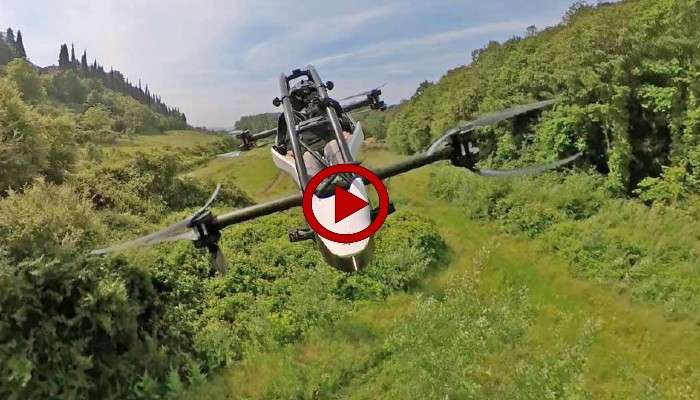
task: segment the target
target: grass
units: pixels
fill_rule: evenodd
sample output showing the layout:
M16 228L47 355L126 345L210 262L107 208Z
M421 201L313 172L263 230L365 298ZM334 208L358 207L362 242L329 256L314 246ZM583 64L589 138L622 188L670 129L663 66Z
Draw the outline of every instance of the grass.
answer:
M109 164L117 164L129 159L137 152L146 153L178 153L203 149L221 139L221 135L207 134L200 131L192 130L178 130L176 131L168 131L162 134L141 134L119 139L114 143L102 145L102 152L106 155L102 161Z
M566 262L527 239L506 235L493 224L467 220L459 207L430 197L425 189L431 174L450 167L433 166L398 177L389 182L389 191L398 208L410 208L431 217L438 226L450 249L450 263L424 280L415 290L390 296L386 301L366 303L332 329L318 329L307 336L303 342L255 354L233 369L217 374L210 382L188 393L187 397L196 399L239 398L483 398L697 398L700 394L700 352L700 330L690 320L670 321L659 307L639 303L607 286L573 277ZM262 164L271 163L263 151L225 162L237 167L243 189L265 194L264 178L274 175ZM375 150L366 156L367 164L381 164L397 156ZM267 189L279 193L287 189L279 182ZM239 171L245 166L258 172L254 177ZM210 163L204 171L218 171Z
M637 302L611 288L573 277L568 264L532 241L506 235L494 224L468 220L458 206L430 197L424 189L433 174L448 166L428 167L388 181L391 196L398 208L410 208L430 216L439 227L450 249L450 263L424 280L415 290L390 296L386 301L362 303L350 317L340 322L332 329L316 329L300 343L253 354L234 369L217 374L210 382L188 393L190 398L302 398L453 397L537 398L575 396L586 398L692 398L699 396L698 377L700 334L695 324L687 320L669 321L661 308ZM233 159L213 159L192 173L198 177L231 178L259 202L296 191L291 180L278 172L270 159L267 148L259 148ZM216 138L193 132L173 132L166 135L143 135L132 141L119 142L113 147L127 155L139 151L186 150L210 143ZM378 166L400 158L386 151L372 150L363 157L367 165Z
M261 202L292 193L296 190L296 186L287 175L279 171L272 161L269 148L261 146L243 154L239 157L223 159L219 158L212 159L204 166L191 173L196 177L209 177L216 180L232 179L254 199Z
M113 147L128 153L139 151L160 150L164 148L181 149L190 149L199 146L205 146L214 143L219 139L219 135L206 134L199 131L189 130L180 130L176 131L168 131L163 134L148 134L136 135L127 139L120 139Z

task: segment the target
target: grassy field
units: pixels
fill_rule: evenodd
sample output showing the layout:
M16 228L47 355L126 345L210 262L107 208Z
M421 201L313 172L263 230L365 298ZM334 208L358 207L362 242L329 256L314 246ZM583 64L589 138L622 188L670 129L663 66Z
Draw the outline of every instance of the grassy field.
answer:
M272 162L269 147L260 147L244 153L239 157L223 159L219 158L213 159L201 168L196 170L191 174L197 177L209 177L216 180L232 179L253 198L259 201L269 200L294 191L296 186L287 175L280 172Z
M494 225L467 220L460 208L430 197L424 189L429 179L447 166L431 166L391 180L388 188L397 207L416 210L434 219L450 248L450 261L444 268L430 276L414 291L390 296L386 301L365 303L332 330L318 329L302 342L259 354L243 361L239 367L222 373L189 394L189 398L484 398L697 398L700 394L700 355L695 351L700 345L700 330L690 321L670 321L654 306L640 304L608 287L573 278L566 263L530 241L502 234ZM195 174L219 174L229 170L243 188L263 200L291 190L289 179L279 180L265 149L255 151L233 160L214 160ZM366 164L377 165L397 157L381 150L365 155Z
M245 359L235 368L218 373L206 383L190 390L186 397L195 399L258 398L535 398L698 398L699 394L700 332L691 319L670 320L662 308L636 301L612 287L573 277L567 261L543 249L536 241L504 234L495 223L470 221L460 207L432 197L425 188L434 175L453 167L431 166L390 180L387 184L397 208L418 211L434 220L449 247L448 263L422 281L413 291L391 295L385 301L361 302L351 315L330 328L318 328L307 335L302 342L258 352ZM290 179L278 173L264 147L231 159L211 159L191 174L217 180L232 179L259 202L295 191ZM181 132L168 135L145 136L132 143L118 143L119 151L156 151L165 148L189 150L212 139L195 133ZM366 165L379 166L400 157L387 151L372 150L362 157Z
M188 152L203 151L209 146L214 144L221 139L221 135L205 134L199 131L189 130L182 130L178 131L169 131L164 134L146 134L136 135L126 138L120 138L116 142L102 146L102 154L101 161L110 164L115 164L130 159L136 152L145 153L168 153L177 154L183 152ZM89 161L89 157L84 157L85 159Z

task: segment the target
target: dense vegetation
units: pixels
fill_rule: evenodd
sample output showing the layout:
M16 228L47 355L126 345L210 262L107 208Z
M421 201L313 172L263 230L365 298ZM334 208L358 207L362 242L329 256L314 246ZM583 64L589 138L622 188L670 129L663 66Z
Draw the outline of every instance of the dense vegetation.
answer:
M311 327L330 326L353 309L355 302L384 298L391 292L412 287L440 258L444 246L433 225L408 211L394 216L385 229L387 234L376 244L374 265L361 274L349 276L327 267L312 244L289 244L285 229L303 224L300 214L275 216L231 229L220 243L231 265L227 275L215 277L207 255L186 243L106 258L88 255L92 249L142 234L187 215L204 203L216 182L188 173L215 155L236 146L228 135L169 132L156 142L152 133L182 126L182 122L71 69L41 74L23 58L15 58L4 67L0 81L0 148L3 173L0 177L0 362L0 397L11 399L38 398L150 398L177 397L186 386L203 383L206 375L220 368L236 364L254 351L301 340ZM228 208L249 205L253 200L229 179L218 179L225 187L216 205ZM407 256L397 257L401 248Z
M672 319L690 318L698 322L697 312L700 308L700 249L697 244L700 233L698 198L686 209L665 206L647 207L642 202L609 198L603 179L596 174L549 175L533 179L495 182L450 169L437 174L431 184L432 193L462 207L470 219L496 222L504 231L536 239L546 251L556 253L569 262L573 275L611 286L620 293L628 293L639 301L662 305L668 317Z
M132 98L110 90L94 79L82 78L72 70L43 74L22 58L16 58L5 66L0 81L0 113L2 120L0 127L0 152L2 156L4 173L0 177L0 192L5 192L11 187L20 188L35 177L42 176L54 183L62 183L67 173L72 170L77 157L78 145L94 146L100 143L114 142L117 138L139 132L159 132L169 129L176 129L185 126L180 117L164 115Z
M264 113L252 115L242 116L235 124L235 130L248 130L252 133L254 133L274 128L277 126L279 113Z
M327 267L311 244L290 244L286 238L286 227L302 224L299 216L281 215L231 229L221 243L232 267L225 276L213 277L207 254L194 250L190 244L163 247L149 253L105 259L87 256L88 251L106 242L141 232L161 213L200 205L207 193L194 183L183 182L173 174L163 176L162 157L149 161L145 155L130 168L110 168L82 173L76 183L58 186L40 181L0 200L0 245L4 253L0 264L2 320L0 336L4 338L1 393L6 398L48 397L71 398L101 394L109 398L175 396L186 384L203 382L205 372L233 364L253 350L298 340L308 328L329 325L352 309L352 301L380 298L394 290L408 287L438 260L442 244L433 227L423 219L407 213L395 216L386 228L387 233L377 245L375 264L363 274L348 276ZM223 199L223 205L241 205L249 201L230 187ZM410 257L396 257L400 246ZM165 221L183 217L181 212Z
M216 179L225 185L216 207L229 208L251 204L272 186L251 188L263 176L275 177L266 151L209 163L206 159L235 145L229 137L191 133L145 134L184 127L185 120L150 103L155 97L135 86L109 86L100 72L62 48L59 67L42 72L18 55L17 41L0 40L0 57L10 54L0 77L0 339L0 398L181 398L190 386L228 398L327 398L565 398L694 398L699 394L694 349L700 303L698 170L697 1L632 0L593 8L577 2L560 26L476 51L473 64L450 72L436 84L423 83L412 99L384 114L373 112L360 116L369 135L386 140L402 152L416 152L457 120L512 104L559 95L563 102L537 120L522 120L480 132L491 164L516 165L585 150L586 158L573 172L512 181L486 181L445 165L391 181L390 190L400 210L389 218L377 238L374 261L364 273L345 275L326 266L312 243L288 243L286 229L304 224L300 213L286 213L233 227L222 237L221 246L231 266L224 276L214 275L207 254L184 242L102 258L88 255L91 250L184 218L205 201ZM236 386L203 385L210 375L231 366ZM239 129L261 130L273 126L273 116L242 118ZM548 254L553 276L539 276L537 260ZM448 259L452 269L426 275ZM515 235L535 246L528 255ZM443 242L445 232L451 235L451 253ZM415 192L429 183L430 195Z
M539 99L560 98L561 104L549 111L535 124L518 122L482 132L483 147L492 163L509 165L536 160L548 160L580 150L586 153L586 161L607 176L607 184L612 190L629 194L644 180L643 191L679 178L675 169L680 169L683 190L697 191L700 166L698 159L698 112L700 58L698 53L700 5L694 0L631 0L613 4L602 4L596 7L578 1L569 11L561 24L538 33L532 28L526 38L516 37L504 43L491 42L485 47L473 52L471 64L451 71L401 107L388 126L387 139L401 152L414 152L424 149L431 140L456 123L482 113Z

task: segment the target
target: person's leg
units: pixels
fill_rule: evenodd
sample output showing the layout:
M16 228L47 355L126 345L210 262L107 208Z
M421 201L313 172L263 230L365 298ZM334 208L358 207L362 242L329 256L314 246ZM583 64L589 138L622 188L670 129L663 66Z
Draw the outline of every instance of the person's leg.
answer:
M304 153L303 157L307 172L309 177L312 177L318 173L323 167L321 163L310 153L308 151Z
M339 164L343 163L343 160L337 140L333 140L325 145L324 150L324 155L325 157L331 165Z

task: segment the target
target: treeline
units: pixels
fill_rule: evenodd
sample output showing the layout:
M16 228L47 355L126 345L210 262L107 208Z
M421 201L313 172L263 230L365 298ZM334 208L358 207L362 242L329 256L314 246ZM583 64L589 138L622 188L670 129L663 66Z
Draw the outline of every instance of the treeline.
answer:
M260 114L243 116L236 122L234 126L236 130L248 130L253 133L270 129L275 128L277 125L279 113L262 113Z
M676 198L700 189L700 86L699 82L700 2L689 0L631 0L618 3L593 6L578 0L568 11L559 25L538 32L536 27L529 27L524 37L515 37L503 43L493 42L472 53L471 64L450 71L433 85L423 85L413 98L401 105L387 127L388 141L397 149L406 153L421 151L434 139L461 120L468 120L480 114L537 100L559 98L561 103L534 121L515 120L481 132L482 150L488 154L487 164L512 165L549 160L581 151L585 154L585 162L607 176L607 185L613 192L630 194L636 189L667 197L670 190Z
M4 33L0 32L0 65L4 65L12 59L17 58L26 58L26 53L23 42L22 33L18 30L16 36L12 28L8 28Z
M39 68L40 73L61 75L60 80L76 82L75 78L66 73L71 71L84 81L88 79L97 81L106 88L129 96L160 114L180 121L182 125L187 125L186 116L176 107L171 107L164 103L159 95L152 93L147 85L143 86L140 79L137 84L131 82L119 71L112 68L108 71L94 59L89 64L86 51L84 50L79 60L76 56L74 46L71 44L70 53L67 44L62 44L59 51L58 66L51 66ZM0 66L4 66L14 59L18 58L27 59L27 54L23 42L22 33L18 30L16 35L12 28L8 28L4 33L0 32ZM60 101L83 102L76 98L59 98Z
M80 147L89 147L116 140L119 136L137 133L151 133L186 127L186 123L177 116L164 115L130 97L104 87L99 81L81 77L73 70L40 75L35 67L21 57L9 62L0 72L0 156L3 172L0 176L0 197L10 189L19 189L39 176L51 182L61 183L74 166Z
M104 67L98 63L96 59L89 63L88 62L86 50L84 50L80 58L76 58L74 46L71 43L70 53L66 44L62 44L60 48L58 69L63 71L72 70L78 73L80 76L95 79L102 83L107 88L128 95L142 103L147 105L157 112L168 116L177 117L186 123L186 116L177 108L166 105L158 95L150 92L148 85L142 86L140 79L137 85L134 84L119 71L110 68L109 72L105 71ZM49 71L55 70L55 67L48 67L43 70Z

